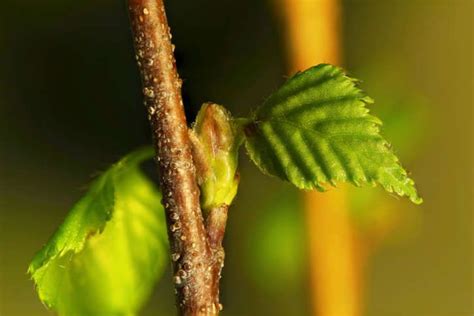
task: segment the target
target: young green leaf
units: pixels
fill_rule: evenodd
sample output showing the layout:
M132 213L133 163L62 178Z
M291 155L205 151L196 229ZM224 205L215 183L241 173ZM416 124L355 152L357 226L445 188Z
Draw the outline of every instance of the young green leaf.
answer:
M161 196L151 181L142 174L139 168L140 163L152 157L153 153L149 147L129 154L95 180L87 193L72 209L63 223L42 250L38 252L31 263L28 271L35 282L40 299L50 308L54 309L61 315L102 315L107 316L134 315L150 294L155 282L162 272L167 261L167 243L164 210L160 202Z
M324 190L327 183L334 185L338 182L349 181L358 186L366 183L374 185L378 183L389 192L394 192L401 196L407 196L415 203L422 202L415 189L413 180L409 178L388 144L379 133L381 122L378 118L369 114L366 105L374 102L356 86L356 80L346 76L342 69L326 64L321 64L296 75L289 79L278 91L271 95L255 113L252 123L247 125L245 129L247 150L254 163L265 173L277 176L292 183L300 188Z
M204 103L200 110L189 134L192 143L193 155L197 171L197 178L201 191L201 206L204 211L207 211L222 204L230 205L237 192L239 181L239 176L237 171L238 159L238 150L243 141L242 136L241 124L236 124L231 115L224 107L213 103Z

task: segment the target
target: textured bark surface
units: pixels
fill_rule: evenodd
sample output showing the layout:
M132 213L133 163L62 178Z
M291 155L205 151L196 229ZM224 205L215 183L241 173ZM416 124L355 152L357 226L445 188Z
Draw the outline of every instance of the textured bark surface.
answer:
M229 205L222 204L221 206L213 208L208 212L206 219L206 227L208 235L208 238L212 254L212 260L211 265L212 273L214 277L211 284L211 290L219 299L219 286L222 269L224 265L225 252L222 243L225 232L225 227L226 227ZM221 304L217 301L217 312L223 309Z
M159 168L164 207L165 205L173 268L178 308L181 315L217 315L220 309L218 287L223 257L223 251L219 241L219 251L215 250L215 232L211 233L212 245L207 233L200 207L199 192L193 160L181 93L181 81L178 75L173 54L174 47L171 43L171 36L162 0L128 0L129 13L133 34L137 62L142 76L144 98L153 132L156 152L156 161Z

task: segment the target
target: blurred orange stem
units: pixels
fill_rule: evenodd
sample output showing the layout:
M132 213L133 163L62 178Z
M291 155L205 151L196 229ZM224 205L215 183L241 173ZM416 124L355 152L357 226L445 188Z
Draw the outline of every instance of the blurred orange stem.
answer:
M312 191L304 194L310 260L312 301L314 314L321 316L361 316L361 283L363 255L355 231L350 219L346 189L342 187L323 193ZM281 9L286 27L290 74L320 63L340 64L341 60L340 37L341 13L339 0L282 0Z

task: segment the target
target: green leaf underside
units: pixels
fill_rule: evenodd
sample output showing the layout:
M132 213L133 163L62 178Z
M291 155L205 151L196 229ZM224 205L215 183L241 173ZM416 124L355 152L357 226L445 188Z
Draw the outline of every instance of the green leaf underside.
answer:
M63 223L45 246L36 254L28 270L34 281L41 300L50 308L54 309L61 315L106 315L134 315L148 297L154 285L164 268L167 261L168 251L164 213L161 203L161 195L152 183L140 171L139 164L153 155L151 148L145 148L131 153L110 168L94 181L86 195L73 207Z
M299 188L325 190L328 183L334 185L339 182L349 181L357 186L379 183L386 191L409 197L414 203L421 203L422 199L418 196L413 182L402 167L387 142L380 134L381 121L370 114L366 105L374 102L356 86L356 80L346 76L342 69L326 64L321 64L293 76L276 92L270 96L256 112L253 123L246 128L246 148L251 158L264 173L274 175L291 182Z

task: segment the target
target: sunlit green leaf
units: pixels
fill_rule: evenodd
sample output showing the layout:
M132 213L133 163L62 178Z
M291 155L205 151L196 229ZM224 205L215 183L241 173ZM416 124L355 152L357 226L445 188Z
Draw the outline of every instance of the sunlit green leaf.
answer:
M254 122L246 127L246 146L251 158L262 171L289 181L300 188L324 190L327 183L334 185L338 182L349 181L358 186L365 184L381 184L384 189L402 196L408 196L414 203L421 203L421 199L417 194L414 184L400 164L387 142L380 134L379 128L382 122L377 118L369 114L366 105L374 102L356 86L356 81L346 76L342 69L326 64L322 64L295 75L289 79L279 90L269 97L255 113Z
M117 315L134 315L148 297L167 260L167 252L166 229L163 209L160 202L161 196L152 182L143 175L139 168L140 163L152 157L152 150L147 148L131 153L109 169L94 181L86 195L73 207L63 223L45 246L34 258L29 268L29 272L35 282L40 299L49 307L57 311L61 315L100 316Z

